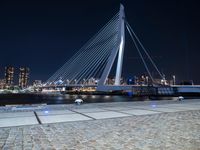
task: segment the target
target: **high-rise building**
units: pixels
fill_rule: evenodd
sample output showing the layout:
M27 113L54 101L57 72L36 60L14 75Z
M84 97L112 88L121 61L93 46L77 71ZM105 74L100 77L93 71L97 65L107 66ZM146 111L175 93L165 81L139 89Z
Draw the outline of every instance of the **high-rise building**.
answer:
M6 86L9 86L13 85L14 77L14 67L10 66L6 67L5 68L5 80Z
M20 67L19 74L19 86L22 88L27 87L29 76L29 70L30 72L29 68L25 67Z
M6 85L5 79L0 79L0 89L4 89Z

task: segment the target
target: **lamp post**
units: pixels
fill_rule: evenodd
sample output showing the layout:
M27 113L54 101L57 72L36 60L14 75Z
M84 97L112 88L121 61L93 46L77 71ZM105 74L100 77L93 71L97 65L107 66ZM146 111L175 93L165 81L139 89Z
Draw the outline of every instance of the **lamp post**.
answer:
M175 75L171 76L173 77L173 85L177 84L176 83L175 79L176 81Z
M146 84L149 85L149 79L147 75L146 78Z

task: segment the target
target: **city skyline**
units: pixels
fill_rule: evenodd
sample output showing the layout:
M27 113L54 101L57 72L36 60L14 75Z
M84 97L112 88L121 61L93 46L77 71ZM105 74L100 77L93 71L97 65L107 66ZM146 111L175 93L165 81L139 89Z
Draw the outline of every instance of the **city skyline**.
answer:
M98 2L87 1L65 2L60 1L38 2L15 2L9 1L12 3L2 2L1 8L1 19L0 32L2 33L0 37L0 47L2 54L0 57L0 70L9 64L19 67L22 65L31 67L31 80L39 79L45 81L85 43L92 36L119 10L120 1L111 1L104 3L104 1ZM199 22L196 18L200 15L199 11L195 12L197 5L191 1L186 0L180 1L159 1L149 2L144 0L140 2L134 1L122 1L125 7L125 12L128 20L143 43L162 72L165 73L167 78L171 78L175 74L178 80L189 80L194 79L195 83L199 83L199 78L200 73L197 69L199 64L198 59L198 33L200 32L198 28ZM130 40L130 37L127 36L127 41L125 45L125 55L123 72L123 76L128 77L140 74L146 72ZM133 67L128 67L124 64L132 64Z
M9 65L10 66L5 66L4 68L4 72L3 76L0 76L0 80L1 84L0 88L4 88L8 87L9 89L9 87L18 86L22 88L26 88L29 84L30 86L32 83L30 85L29 77L30 79L30 69L27 67L19 67L19 68Z

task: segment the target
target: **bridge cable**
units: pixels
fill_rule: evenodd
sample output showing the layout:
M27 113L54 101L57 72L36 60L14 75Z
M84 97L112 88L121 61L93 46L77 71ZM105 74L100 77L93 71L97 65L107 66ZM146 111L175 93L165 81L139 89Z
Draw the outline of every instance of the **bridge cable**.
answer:
M68 67L73 66L72 64L78 61L78 57L79 59L81 55L83 58L83 53L87 51L87 49L91 46L95 44L93 43L99 43L97 42L101 39L98 38L102 38L108 30L108 26L111 26L111 28L113 23L114 27L116 23L112 21L115 21L119 14L120 13L117 13L101 30L82 47L75 55L60 68L56 73L47 80L47 83L50 82L54 81L59 79L62 74L64 75L66 75L65 74L65 72L64 73L64 74L63 73L63 71L65 71L66 71L67 67L69 69Z
M67 67L66 66L64 71L71 69L69 68L73 69L74 72L74 65L73 64L77 65L80 60L88 60L84 57L87 56L88 56L88 49L86 49L77 57L76 57L74 61ZM68 72L68 74L72 72L70 71L69 71L65 72L64 73L64 74L62 75L67 76L67 73ZM62 74L62 71L61 72Z
M128 31L135 46L141 58L146 70L148 73L152 81L154 82L154 80L151 74L145 61L143 57L137 44L128 26L126 25Z
M84 68L88 69L92 69L92 67L91 65L94 65L90 62L96 62L94 61L98 59L96 58L98 58L105 52L102 50L106 49L102 47L102 45L101 45L96 48L92 50L96 50L91 53L89 53L85 56L87 57L83 59L85 59L84 64L82 61L80 65L76 70L77 70L77 71L73 73L73 77L74 76L71 80L74 78L75 78L74 73L78 73L79 74L82 70L83 72ZM90 65L91 67L87 66ZM99 50L100 48L100 52Z
M127 27L128 26L130 30L133 34L136 39L140 45L141 47L144 51L147 56L156 70L159 74L162 79L163 77L163 76L159 70L155 63L150 56L147 51L144 47L143 45L133 30L127 21L126 22Z

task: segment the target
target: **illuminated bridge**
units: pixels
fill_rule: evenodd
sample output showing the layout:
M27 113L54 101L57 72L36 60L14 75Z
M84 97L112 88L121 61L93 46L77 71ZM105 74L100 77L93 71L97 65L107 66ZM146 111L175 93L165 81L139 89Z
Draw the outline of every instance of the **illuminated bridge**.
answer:
M123 58L125 42L125 33L127 30L138 53L149 77L148 82L155 86L155 82L152 76L148 66L152 65L159 75L161 80L165 78L161 73L147 51L144 47L132 28L126 19L123 5L120 5L120 11L110 19L107 24L100 29L82 48L75 53L73 57L72 57L45 82L44 88L52 87L56 88L69 87L94 87L98 91L106 91L129 90L138 89L138 85L121 85L121 79L123 63ZM116 70L114 83L112 85L108 84L108 77L113 66ZM167 93L173 93L174 91L171 87L167 87ZM149 63L147 65L147 60L143 57L148 58ZM114 63L116 59L116 67Z

